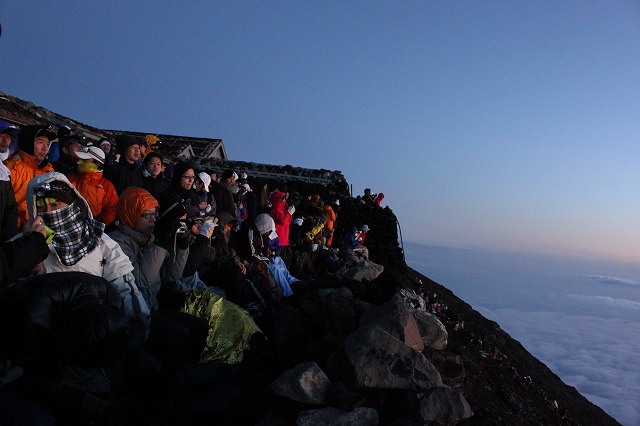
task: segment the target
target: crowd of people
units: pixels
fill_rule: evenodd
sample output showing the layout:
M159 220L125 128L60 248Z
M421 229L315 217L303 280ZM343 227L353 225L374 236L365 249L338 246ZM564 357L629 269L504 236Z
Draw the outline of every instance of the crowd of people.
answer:
M0 329L0 383L20 383L4 393L0 409L8 419L16 409L39 415L42 406L91 418L108 409L114 362L124 366L118 371L133 388L175 371L182 362L212 362L238 364L261 336L260 318L268 306L293 295L314 270L319 253L331 251L346 265L369 260L365 240L369 227L360 223L342 238L333 238L341 199L337 196L299 193L288 189L286 182L273 183L227 169L221 173L204 169L191 160L171 162L155 149L159 141L153 134L141 140L124 134L92 144L70 128L41 125L18 126L0 120L0 194L0 265L0 312L2 319ZM365 192L364 201L379 205L383 196Z

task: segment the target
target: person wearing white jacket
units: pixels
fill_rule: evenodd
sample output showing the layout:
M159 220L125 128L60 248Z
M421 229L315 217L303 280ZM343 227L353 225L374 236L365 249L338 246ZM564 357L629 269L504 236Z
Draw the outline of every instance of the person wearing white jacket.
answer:
M27 208L30 218L41 217L45 225L55 233L49 244L49 255L42 264L39 273L80 271L105 278L115 287L124 300L124 308L131 319L143 321L146 331L144 335L148 335L150 310L137 285L133 273L133 266L129 258L117 243L104 232L104 224L94 219L87 202L63 174L52 172L35 177L29 181L27 189Z

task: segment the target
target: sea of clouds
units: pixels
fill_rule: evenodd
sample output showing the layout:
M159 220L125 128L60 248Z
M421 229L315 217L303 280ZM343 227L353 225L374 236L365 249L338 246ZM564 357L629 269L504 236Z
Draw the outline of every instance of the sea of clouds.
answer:
M404 243L406 260L409 266L451 290L486 317L495 321L568 384L574 386L588 399L624 425L640 425L640 288L640 265L567 258L557 256L435 246L411 243Z

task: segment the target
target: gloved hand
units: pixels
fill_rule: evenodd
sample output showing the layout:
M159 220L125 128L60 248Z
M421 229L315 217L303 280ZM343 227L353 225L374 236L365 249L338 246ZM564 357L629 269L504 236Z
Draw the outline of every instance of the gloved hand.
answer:
M171 219L167 220L163 220L156 223L154 234L156 238L156 244L161 247L173 253L177 244L179 248L187 249L188 245L188 238L191 233L187 231L183 224L184 223L177 219ZM180 240L180 245L178 245L178 240ZM184 232L177 232L183 230L184 227Z
M293 213L294 214L296 210L294 206L292 205L288 207L288 211L293 217Z
M218 225L213 220L209 219L204 222L201 227L199 233L201 235L203 235L210 239L213 233L215 228Z
M187 229L182 225L177 231L176 236L176 247L180 249L185 250L195 241L195 236Z

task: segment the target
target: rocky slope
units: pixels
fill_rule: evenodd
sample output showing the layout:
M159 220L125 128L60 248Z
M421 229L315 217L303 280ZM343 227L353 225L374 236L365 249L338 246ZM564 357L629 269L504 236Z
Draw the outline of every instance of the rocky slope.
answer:
M340 232L356 223L367 223L372 230L367 238L373 260L385 266L384 272L374 280L357 282L323 269L320 255L317 260L318 270L288 299L259 321L269 340L249 354L232 385L218 387L187 394L175 405L180 416L196 424L215 417L217 424L304 425L338 424L383 425L453 424L468 425L616 425L616 421L569 386L501 329L498 324L485 318L446 288L406 266L398 243L395 217L391 210L366 206L353 199L344 199ZM227 397L220 400L221 391Z

